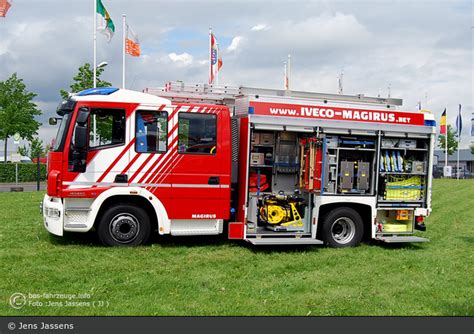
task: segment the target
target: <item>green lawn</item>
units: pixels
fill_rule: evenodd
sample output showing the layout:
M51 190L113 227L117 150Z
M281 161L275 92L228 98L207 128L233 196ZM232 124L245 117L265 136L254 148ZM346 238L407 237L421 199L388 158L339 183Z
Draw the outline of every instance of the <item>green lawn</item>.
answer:
M0 238L1 246L0 315L450 315L474 315L474 267L473 263L474 227L474 180L436 180L434 186L433 213L427 222L428 231L420 234L431 239L431 243L395 246L372 243L349 249L332 249L320 247L254 248L244 243L230 242L222 238L187 238L157 237L151 246L135 248L106 248L99 246L93 234L73 234L63 238L52 237L44 230L38 208L42 193L0 193ZM41 301L43 306L28 304L17 311L9 305L10 296L16 292L41 295L39 299L29 298L29 302ZM78 298L70 301L91 303L80 306L66 306L63 298L47 298L46 293L75 294L89 294L90 298ZM49 305L47 301L64 302L55 306Z

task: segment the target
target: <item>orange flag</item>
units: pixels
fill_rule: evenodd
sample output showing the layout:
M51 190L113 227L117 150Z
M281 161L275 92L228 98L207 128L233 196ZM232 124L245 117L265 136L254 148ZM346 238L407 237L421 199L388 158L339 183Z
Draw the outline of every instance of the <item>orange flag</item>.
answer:
M8 11L11 6L11 0L0 0L0 17L5 17Z
M138 37L133 31L127 23L126 47L125 45L126 52L130 55L135 57L139 57L141 53L140 50L140 46L139 42Z

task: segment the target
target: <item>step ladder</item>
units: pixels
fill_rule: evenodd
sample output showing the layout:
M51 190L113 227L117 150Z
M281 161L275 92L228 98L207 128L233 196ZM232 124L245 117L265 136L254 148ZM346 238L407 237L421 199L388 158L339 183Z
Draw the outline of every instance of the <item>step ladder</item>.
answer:
M309 238L305 238L285 237L268 237L264 238L248 238L245 240L254 245L321 245L324 243L320 240Z

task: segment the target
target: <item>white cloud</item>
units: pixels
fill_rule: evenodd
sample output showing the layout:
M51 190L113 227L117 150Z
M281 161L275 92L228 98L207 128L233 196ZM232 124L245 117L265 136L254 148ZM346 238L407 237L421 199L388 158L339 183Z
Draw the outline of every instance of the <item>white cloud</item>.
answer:
M302 20L292 20L276 21L271 31L260 30L264 33L253 36L254 44L265 49L286 48L292 52L305 51L315 52L322 51L330 51L336 48L339 49L351 46L359 46L366 43L370 36L366 28L355 16L348 14L337 13L333 15L323 14L316 16L309 16Z
M253 31L258 31L267 30L270 28L265 24L258 24L254 26L250 29Z
M229 47L227 49L228 52L233 52L237 50L238 50L239 46L241 46L242 42L244 38L241 36L237 36L233 38L231 43Z
M193 56L185 52L180 54L177 54L173 52L168 54L169 58L172 62L176 63L181 66L187 66L192 64L193 62Z

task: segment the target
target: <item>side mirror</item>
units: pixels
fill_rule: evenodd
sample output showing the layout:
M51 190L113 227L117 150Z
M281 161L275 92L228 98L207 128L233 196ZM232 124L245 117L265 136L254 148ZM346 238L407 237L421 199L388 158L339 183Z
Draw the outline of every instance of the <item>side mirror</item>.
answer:
M87 146L88 136L88 124L89 112L88 108L81 107L78 112L74 134L74 142L71 149L70 155L70 159L69 170L75 172L79 172L81 173L86 171Z
M49 121L49 125L57 125L58 120L59 120L62 118L50 117L48 123Z
M74 144L73 149L76 151L82 151L87 149L88 130L89 108L81 107L78 112L76 120L76 125L74 135Z
M87 126L79 125L79 123L76 127L74 135L74 147L73 145L74 150L86 150L87 148L87 142L88 130Z
M78 112L78 115L76 121L77 124L84 125L87 123L89 116L89 109L85 107L81 107Z

